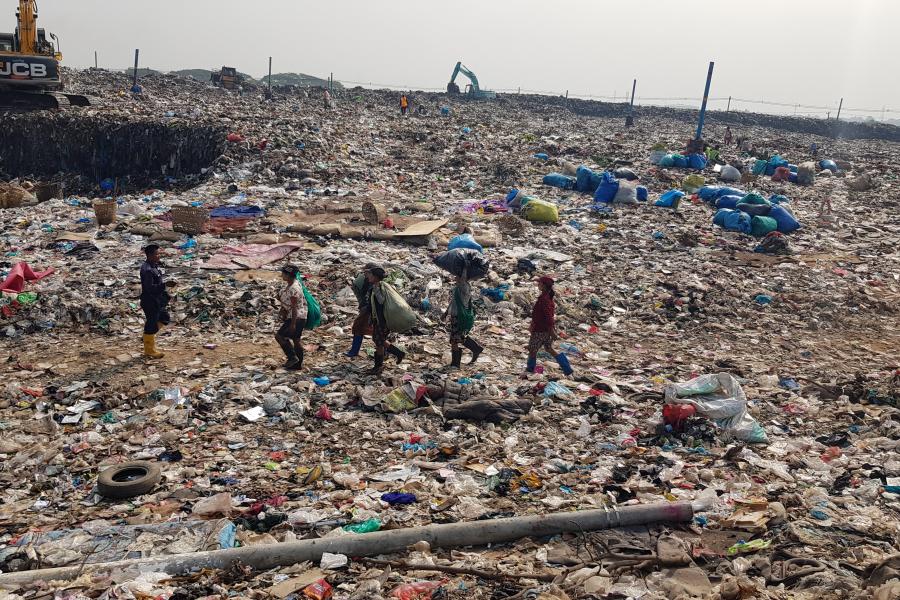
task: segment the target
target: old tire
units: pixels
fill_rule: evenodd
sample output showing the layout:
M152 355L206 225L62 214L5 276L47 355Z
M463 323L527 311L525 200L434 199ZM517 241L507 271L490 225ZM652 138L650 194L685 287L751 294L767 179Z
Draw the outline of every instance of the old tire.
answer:
M131 498L148 492L161 480L161 469L157 464L146 461L135 461L109 467L100 474L97 483L98 492L104 497L116 499Z

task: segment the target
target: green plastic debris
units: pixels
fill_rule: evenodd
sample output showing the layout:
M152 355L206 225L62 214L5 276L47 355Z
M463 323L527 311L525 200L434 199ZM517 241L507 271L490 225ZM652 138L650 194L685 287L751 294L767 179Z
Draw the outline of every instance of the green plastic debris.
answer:
M376 518L372 518L360 523L344 525L343 529L348 532L355 533L368 533L380 530L381 526L380 520Z
M728 548L727 553L728 556L734 556L740 554L744 554L756 552L767 548L773 543L769 540L756 539L749 542L739 542Z
M24 292L17 295L16 299L19 304L26 305L32 304L38 300L38 294L34 292Z

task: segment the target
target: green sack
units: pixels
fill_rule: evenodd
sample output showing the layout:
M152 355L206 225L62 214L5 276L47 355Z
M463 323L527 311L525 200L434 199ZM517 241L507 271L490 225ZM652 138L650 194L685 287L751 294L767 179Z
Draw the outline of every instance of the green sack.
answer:
M740 203L755 205L770 205L771 203L759 194L751 192L745 195L740 201Z
M777 221L773 218L766 216L753 216L751 220L751 235L758 237L763 237L775 230L777 230Z
M409 306L397 290L383 281L381 285L385 295L384 312L387 327L389 331L397 333L403 333L415 327L417 320L416 314Z
M298 277L307 305L308 313L304 329L311 330L315 328L321 324L321 307L317 301L308 290L299 276Z
M475 320L475 312L473 308L466 308L460 297L458 288L454 288L454 300L456 307L457 323L459 328L459 332L463 334L468 334L474 326Z

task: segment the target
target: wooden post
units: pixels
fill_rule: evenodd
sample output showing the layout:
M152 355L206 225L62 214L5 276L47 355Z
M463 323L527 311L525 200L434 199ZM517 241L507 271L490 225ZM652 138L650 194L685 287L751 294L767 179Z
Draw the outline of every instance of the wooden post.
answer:
M843 98L840 99L840 100L838 109L836 117L836 121L839 121L841 109L842 108Z

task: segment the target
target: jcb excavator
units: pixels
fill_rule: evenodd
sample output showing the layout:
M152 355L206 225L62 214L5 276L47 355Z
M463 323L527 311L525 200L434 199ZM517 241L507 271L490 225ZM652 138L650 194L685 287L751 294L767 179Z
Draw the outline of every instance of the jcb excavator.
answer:
M36 0L19 0L16 31L12 33L0 33L0 108L29 109L59 108L69 105L86 106L91 103L86 96L61 93L64 88L60 71L61 52L48 38L45 30L37 28L38 13ZM56 36L51 33L48 37L58 42Z
M460 90L459 86L455 81L460 72L472 82L466 85L465 94L473 99L493 99L497 97L495 92L481 89L477 78L475 74L460 62L457 63L447 86L447 93L451 95L456 95L460 94Z

